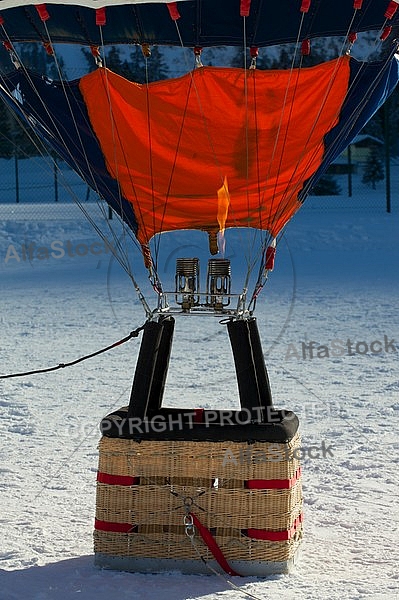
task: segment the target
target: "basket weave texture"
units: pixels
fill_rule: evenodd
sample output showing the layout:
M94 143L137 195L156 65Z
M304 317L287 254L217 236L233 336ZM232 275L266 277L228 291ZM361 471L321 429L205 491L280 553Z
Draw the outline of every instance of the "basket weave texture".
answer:
M228 561L287 561L293 557L300 543L302 531L302 490L299 458L300 438L298 433L287 443L257 442L250 444L240 442L140 441L102 437L99 447L99 471L97 484L96 521L94 536L95 553L124 557L199 560L199 556L212 561L212 554L197 532L192 543L186 533L184 519L189 511L209 530Z

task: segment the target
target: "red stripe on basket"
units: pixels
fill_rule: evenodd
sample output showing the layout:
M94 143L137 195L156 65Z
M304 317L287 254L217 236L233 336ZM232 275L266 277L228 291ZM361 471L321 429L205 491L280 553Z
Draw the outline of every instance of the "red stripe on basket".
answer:
M301 468L298 469L292 478L288 479L273 479L263 480L259 479L249 480L245 481L245 487L248 489L288 489L294 486L301 476Z
M135 530L136 526L129 523L120 523L104 521L95 519L95 530L114 532L123 533L127 533L131 532Z
M121 475L114 475L101 472L97 472L97 482L106 484L127 486L136 485L140 483L140 478L136 477Z
M281 531L274 531L258 529L254 529L252 528L245 530L245 534L249 537L255 539L265 540L272 541L286 541L292 538L303 521L303 514L301 514L294 522L293 526L289 530Z

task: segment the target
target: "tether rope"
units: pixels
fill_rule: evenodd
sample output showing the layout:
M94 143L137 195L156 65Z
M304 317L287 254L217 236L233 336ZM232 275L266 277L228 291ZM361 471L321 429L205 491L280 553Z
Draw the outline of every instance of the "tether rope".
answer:
M125 343L131 339L138 336L140 332L144 329L145 323L143 325L130 332L127 336L101 349L89 354L69 362L59 364L51 367L23 372L15 373L4 375L0 375L0 379L7 379L11 378L28 376L37 374L41 374L51 372L68 367L73 366L88 359L92 358L108 351Z
M190 541L194 550L201 561L208 570L212 573L217 576L230 586L234 590L254 600L263 600L261 597L246 591L242 589L229 579L226 574L219 572L211 566L207 560L203 557L196 543L194 535L189 535Z

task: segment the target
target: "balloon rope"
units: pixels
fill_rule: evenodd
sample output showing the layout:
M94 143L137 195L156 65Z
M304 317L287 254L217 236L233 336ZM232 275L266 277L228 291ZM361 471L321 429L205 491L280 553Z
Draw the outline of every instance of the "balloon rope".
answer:
M115 121L111 93L111 88L109 78L109 72L106 68L102 70L105 82L105 88L108 100L109 112L109 116L114 153L114 167L116 175L115 177L118 187L119 200L121 214L122 212L122 191L119 182L119 164L117 154L117 146L119 147L127 173L129 178L129 182L133 191L136 200L135 205L135 209L140 216L140 226L143 230L147 239L148 236L146 230L140 203L137 194L135 183L131 173L125 151L123 146L121 137ZM156 267L152 261L148 268L153 287L160 289L161 285L156 271ZM133 239L132 234L122 219L123 236L125 240L128 238ZM130 266L127 246L125 249L125 257L127 265L127 271L130 276L134 275ZM104 47L104 42L103 37L102 26L100 26L100 34L102 46ZM136 240L134 240L137 247L141 248ZM106 58L104 55L104 64L106 64Z
M319 120L322 115L322 112L331 91L338 72L340 63L337 61L336 66L331 76L330 81L320 105L318 112L305 142L302 146L302 153L299 158L292 174L286 185L285 192L281 193L284 199L280 202L278 214L277 211L274 218L272 221L272 226L290 203L294 195L298 192L295 190L290 193L288 191L302 159L305 155L308 144ZM346 42L356 16L357 9L355 9L347 29L346 35L343 37L343 41L338 55L342 56ZM322 147L324 143L322 139L319 144L314 149L308 159L307 166L311 164ZM340 109L338 109L333 121L335 121L339 116Z
M56 169L58 179L62 184L64 188L78 206L98 234L106 243L120 263L122 267L126 269L124 264L116 252L114 246L110 244L108 240L86 208L72 188L70 184L66 180L65 175L60 167L50 156L48 150L41 139L37 134L34 137L31 133L32 129L27 127L25 122L15 112L15 117L19 125L29 139L32 144L36 149L40 157L43 158L49 169L53 167ZM20 61L20 66L22 70L26 72L27 79L30 80L31 87L35 91L34 84L24 66L22 61ZM3 93L7 95L11 101L16 102L9 92L5 85L0 87L2 87ZM24 109L18 106L20 113L25 115ZM0 75L0 82L3 78L3 75ZM118 244L118 240L116 240L116 247ZM15 144L14 140L9 141ZM38 163L42 169L42 164ZM25 116L26 121L29 118ZM99 207L101 205L97 203Z
M120 213L123 214L122 205L122 192L119 181L119 165L117 159L117 142L116 138L118 133L115 123L112 103L111 100L110 87L108 75L108 71L106 67L106 56L104 54L102 58L105 68L100 71L104 75L105 85L105 90L108 101L109 112L108 116L111 130L112 144L114 156L113 157L115 173L116 173L114 179L116 183L118 191L118 200ZM132 271L130 264L128 252L126 244L127 235L127 228L122 218L122 223L124 246L124 255L126 262L126 270L130 275ZM102 27L103 26L99 25L99 30L101 42L101 46L104 47L104 43ZM127 162L125 159L125 165L127 168ZM132 182L133 191L135 189ZM110 229L112 229L108 219ZM118 136L118 140L120 143L119 134Z
M351 117L342 128L334 143L325 155L323 159L327 162L333 157L340 142L347 136L372 94L376 89L380 82L382 77L386 70L397 49L397 44L395 47L385 60L384 65L380 70L378 76L372 80L367 90L363 93L362 98L358 104L355 111L352 112ZM363 62L357 73L348 89L347 94L353 89L363 70L366 66ZM308 182L304 187L302 192L304 201L311 188L312 183Z
M292 76L293 78L295 64L298 53L305 15L305 13L301 13L301 18L299 26L293 54L289 70L289 76L286 87L281 111L280 118L270 159L269 166L266 176L262 200L260 202L260 208L263 204L263 201L266 194L267 181L268 181L277 151L277 147L280 140L281 131L283 126L283 121L288 101L288 97ZM274 208L277 180L271 198L269 216L268 214L268 220L271 218ZM285 141L281 150L280 161L280 166L283 157L289 124L289 120L288 120L284 137Z
M253 97L254 101L253 112L255 123L254 131L256 136L255 151L255 161L257 173L257 177L259 204L259 223L261 223L261 211L262 213L260 198L260 171L258 147L257 110L255 88L256 90L256 75L255 70L248 71L247 64L247 55L246 51L247 47L247 19L245 15L242 16L243 24L243 42L244 64L244 95L246 120L245 125L245 137L246 183L247 205L247 214L248 212L247 226L251 228L250 194L249 196L249 172L250 158L249 135L249 118L250 114L249 107L248 78L250 72L253 85ZM254 254L254 248L257 247L256 241L258 236L261 235L255 228L252 238L252 244L248 239L247 256L247 272L243 288L245 293L247 291L251 274L262 255L262 251L258 248Z
M102 211L106 225L114 240L114 245L111 249L115 257L124 269L130 278L147 315L151 314L148 304L137 283L132 270L126 243L127 239L132 240L138 248L138 243L134 240L130 231L122 219L120 221L123 231L123 235L118 237L105 213L105 208L103 203L99 204ZM86 163L88 169L92 180L95 181L94 175L88 158L72 108L62 73L55 52L53 52L55 62L59 76L60 81L69 110L73 124L75 128ZM106 239L104 234L79 201L78 205L102 239ZM115 123L112 114L112 106L108 87L106 87L109 100L111 126ZM46 23L44 23L49 42L52 46L52 41ZM121 197L121 191L118 184L119 201L122 214ZM104 68L105 79L108 86L107 70ZM113 126L112 134L115 141L115 129ZM115 159L115 168L118 169L117 161ZM63 142L66 148L67 143ZM60 139L63 139L60 133ZM102 30L100 25L101 36ZM116 145L114 142L114 149Z
M103 202L96 202L104 217L104 220L114 240L114 244L111 245L105 235L74 192L65 182L63 173L57 165L58 173L62 176L61 180L75 202L79 207L100 237L106 242L115 257L127 273L131 280L147 315L151 314L149 307L135 280L132 270L129 265L127 253L122 249L120 238L117 238L116 233L107 219ZM13 47L11 40L7 34L10 46L17 57L18 64L25 76L32 90L38 99L42 107L59 139L63 142L64 148L71 158L71 162L75 163L69 144L64 140L63 136L41 96L29 72ZM53 53L64 95L71 114L72 121L76 130L82 149L82 153L85 158L88 170L94 180L92 172L80 135L67 92L62 73L57 59L55 53ZM42 147L41 149L37 142L35 145L41 155L47 160L49 150L43 151L44 145L37 135L37 139ZM29 118L25 113L23 106L18 104L18 112L23 115L28 122ZM17 101L11 97L7 88L3 85L3 91L15 102ZM84 177L82 173L76 164L76 170L84 180ZM134 243L138 245L136 241L132 238L132 233L128 232ZM52 44L50 36L47 30L49 43ZM40 118L37 122L41 123ZM24 126L25 131L28 129Z
M288 81L278 130L270 164L270 169L273 162L278 141L279 141L282 122L285 109L288 92L291 81L291 76L294 72L294 65L296 61L296 56L299 46L300 37L305 13L302 13L302 17L294 53L290 69L290 76ZM285 199L279 202L278 211L275 211L274 217L271 220L271 228L289 204L295 192L287 193L301 161L300 157L293 172L292 172L289 180L286 185L286 189L281 196ZM324 97L321 103L318 113L304 145L301 156L303 157L313 132L320 117L330 91L333 85L339 64L337 63ZM263 287L268 275L264 271L264 265L267 243L265 239L263 247L263 259L260 266L258 279L255 285L254 294L258 294ZM293 101L289 109L288 121L285 130L283 140L283 145L280 156L278 172L280 171L284 154L284 151L288 137L288 133L293 109ZM301 57L300 65L296 72L296 80L293 93L293 98L295 98L297 87L299 80L299 74L302 67L303 58ZM273 213L273 207L276 197L277 183L276 179L270 207L269 219ZM312 162L317 152L321 148L322 142L314 150L309 160L308 165ZM347 35L349 34L356 14L356 9L348 27ZM340 54L343 52L344 40ZM266 184L265 189L263 196L266 194Z
M187 92L186 101L179 130L178 140L177 140L174 157L173 163L171 169L167 190L165 195L165 199L162 212L160 224L160 232L161 234L166 214L167 205L170 197L170 192L172 184L173 177L176 169L176 165L181 141L182 136L184 128L185 118L187 113L187 109L191 93L193 83L193 79L191 77L189 87ZM158 260L159 251L160 251L161 236L158 236L156 243L156 260Z
M302 13L290 67L290 73L285 90L281 112L270 160L268 170L265 176L265 180L263 192L259 189L259 222L262 223L262 215L268 179L270 178L272 166L277 152L277 147L282 129L284 116L288 102L288 96L291 82L294 72L294 68L298 52L301 34L303 27L305 13ZM253 291L251 295L251 303L256 304L255 293L257 298L257 296L263 288L267 278L264 271L265 267L266 253L266 249L272 239L272 235L267 230L264 234L258 259L260 258L258 277L255 283ZM266 220L273 222L271 218L274 208L276 193L277 179L270 201L270 209ZM284 137L284 142L280 157L280 165L281 167L289 125L290 118L292 113L292 107L291 107ZM254 76L254 98L256 101L256 81ZM255 119L257 115L257 108L255 103ZM257 162L259 162L258 155L257 156Z
M148 64L148 60L145 56L145 91L146 95L147 127L148 140L149 156L149 166L151 186L152 214L153 227L153 231L156 231L155 199L154 178L153 148L152 139L151 107L150 106L149 79ZM153 259L154 268L157 269L158 268L157 259L157 255L155 255ZM147 239L149 234L146 234Z
M249 135L249 120L250 114L248 85L249 73L250 71L253 84L255 91L256 81L256 72L252 69L248 72L247 49L247 19L245 14L242 15L243 33L242 42L244 65L244 93L245 113L246 117L245 124L245 155L246 177L247 210L248 215L247 222L247 228L251 227L251 217L249 187L250 148ZM243 292L246 297L251 275L262 254L262 252L257 243L258 236L262 236L261 232L254 228L254 233L252 237L252 242L248 239L246 254L247 271L243 287ZM257 132L257 127L255 126L256 143L255 146L255 162L257 171L258 195L260 199L260 176ZM253 92L254 103L253 112L255 123L257 123L257 117L256 96ZM259 222L261 219L261 205L259 201ZM254 255L254 248L257 249ZM268 235L266 231L264 235Z
M221 188L225 186L225 175L222 171L222 168L219 160L217 156L211 132L207 123L205 107L202 101L200 91L197 86L193 72L191 70L189 74L191 78L193 88L195 93L203 124L205 133L207 137L210 149L210 152L215 166L218 172L218 176L220 179ZM184 48L184 44L177 21L174 20L178 36L182 48ZM241 238L241 243L243 249L245 246L240 229L237 229ZM234 221L234 209L230 204L229 210ZM249 262L249 258L245 253L245 258L248 266Z
M69 145L65 140L57 124L54 120L51 113L39 93L33 80L20 57L17 54L8 35L7 36L8 40L15 53L18 57L18 63L28 82L41 105L59 139L63 142L64 148L69 155L71 160L75 166L76 171L84 181L84 176L75 160ZM67 93L63 76L55 52L53 52L53 55L59 76L64 95L71 114L71 118L78 136L80 142L82 153L85 159L86 165L94 183L95 181L89 160L86 154L80 135ZM88 214L86 209L84 209L76 194L70 188L70 186L65 185L74 201L75 201L89 219L91 223L95 228L100 237L105 240L105 237L93 220ZM105 215L104 207L103 203L98 203L100 210ZM45 151L41 150L40 153L43 157L48 156L48 150ZM120 257L118 257L121 266L127 270L126 265L122 262ZM50 35L46 27L48 38L48 42L52 45ZM18 106L21 113L25 115L23 106ZM96 188L97 195L100 195L97 186ZM44 149L45 145L41 142L40 143ZM29 119L26 115L25 118L28 122ZM58 169L60 175L62 170ZM38 142L41 139L37 136ZM23 130L27 131L26 126ZM107 218L105 222L108 222Z

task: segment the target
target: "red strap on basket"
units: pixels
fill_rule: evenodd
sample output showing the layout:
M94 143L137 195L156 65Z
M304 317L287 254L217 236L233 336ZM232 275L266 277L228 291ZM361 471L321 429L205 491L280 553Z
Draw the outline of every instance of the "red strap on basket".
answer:
M97 476L97 482L110 485L130 486L134 485L138 485L140 482L140 478L131 476L123 475L114 475L98 471Z
M245 488L250 489L289 489L293 487L301 477L301 468L300 466L291 479L275 479L263 480L259 479L247 480L244 483Z
M232 569L228 563L222 551L218 545L216 541L209 530L205 527L193 513L189 513L193 520L194 525L198 530L204 542L207 546L218 563L223 569L227 573L232 576L240 576L237 572Z
M130 523L123 523L103 521L95 518L95 529L99 531L104 531L122 533L133 533L137 529L137 525L133 525Z
M264 540L276 542L285 541L292 539L303 521L303 515L301 514L294 522L292 526L289 530L278 531L264 530L252 528L247 529L242 531L248 536L253 539Z

